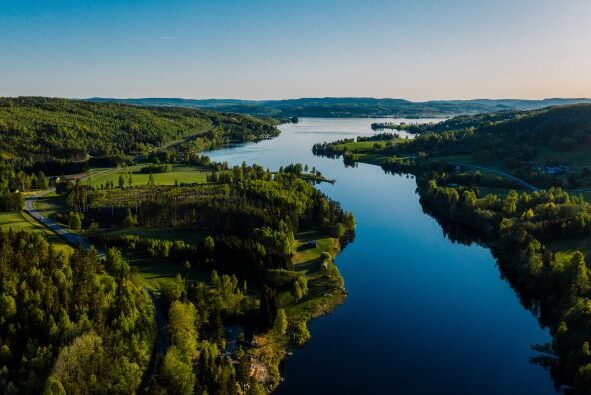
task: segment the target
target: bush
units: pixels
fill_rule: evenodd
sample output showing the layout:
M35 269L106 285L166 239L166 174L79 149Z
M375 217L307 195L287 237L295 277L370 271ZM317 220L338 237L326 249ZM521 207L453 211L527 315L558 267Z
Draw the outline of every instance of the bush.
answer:
M293 323L291 329L293 332L293 339L294 343L300 346L306 343L311 337L310 333L308 329L305 321L298 321Z
M24 206L24 199L21 193L16 192L12 193L9 192L5 193L0 193L0 211L13 211L22 210Z
M152 164L152 165L145 166L140 169L140 173L145 174L166 173L171 172L172 170L172 165L168 164L160 165L156 164Z

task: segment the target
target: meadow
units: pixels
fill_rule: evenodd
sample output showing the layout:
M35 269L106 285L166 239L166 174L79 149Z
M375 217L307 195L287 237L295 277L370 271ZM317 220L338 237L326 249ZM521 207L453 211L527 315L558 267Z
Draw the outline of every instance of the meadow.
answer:
M131 176L132 181L132 185L147 185L150 178L150 174L140 173L141 169L148 164L138 164L138 165L108 169L94 169L89 176L85 179L85 183L90 183L91 186L98 187L110 182L118 186L119 176L124 175L126 185L128 185L128 177ZM174 185L176 182L181 183L206 183L206 177L210 172L202 167L179 164L172 164L172 171L164 173L156 173L152 174L155 184L160 185Z

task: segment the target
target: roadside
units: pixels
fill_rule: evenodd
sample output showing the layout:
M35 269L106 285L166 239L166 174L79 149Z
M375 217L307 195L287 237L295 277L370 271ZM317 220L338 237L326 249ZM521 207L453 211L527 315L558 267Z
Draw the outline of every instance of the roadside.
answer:
M37 199L50 193L53 190L46 190L30 195L26 197L24 211L30 215L34 219L62 238L75 247L80 246L85 249L90 248L90 245L83 236L71 232L57 222L46 216L39 210L35 208L35 203ZM104 259L106 256L105 251L97 251L100 257Z

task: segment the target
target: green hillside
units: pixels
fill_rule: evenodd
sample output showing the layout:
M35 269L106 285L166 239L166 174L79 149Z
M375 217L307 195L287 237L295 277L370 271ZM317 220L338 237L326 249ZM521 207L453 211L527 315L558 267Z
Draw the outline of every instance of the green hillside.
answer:
M30 166L50 160L79 161L92 157L135 155L193 135L207 142L218 144L231 141L240 142L267 138L279 135L273 121L247 116L181 108L142 107L110 103L93 103L76 100L34 97L0 98L0 157L3 161L13 163L17 168Z

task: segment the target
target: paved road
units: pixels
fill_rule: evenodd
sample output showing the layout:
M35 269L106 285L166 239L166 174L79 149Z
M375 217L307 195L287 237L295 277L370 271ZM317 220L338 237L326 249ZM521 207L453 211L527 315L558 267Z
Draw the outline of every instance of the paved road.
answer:
M143 388L143 392L148 392L150 386L154 381L158 370L159 362L163 357L170 344L170 340L167 331L167 324L165 314L159 302L152 291L145 287L144 288L150 297L155 307L155 316L157 336L153 353L152 360L144 378ZM64 239L70 244L76 246L80 246L85 249L90 248L90 243L81 235L71 232L55 221L45 215L34 207L35 201L53 191L51 190L45 190L29 196L25 199L25 206L24 210L32 217L40 223ZM98 254L103 260L106 256L104 251L97 249Z
M29 196L25 200L25 206L24 210L32 217L40 223L64 239L70 244L74 246L80 246L85 249L89 249L90 245L85 238L78 234L72 233L55 221L47 217L40 211L35 208L34 204L37 199L46 195L52 191L50 190L46 190ZM102 259L106 256L104 251L98 251Z
M163 310L159 302L153 292L149 289L145 288L153 302L155 307L155 318L157 329L157 336L154 349L150 363L143 378L140 392L146 393L150 393L150 390L156 379L158 373L158 369L163 358L167 350L170 346L170 338L168 334L166 318Z
M457 166L479 170L496 174L500 175L513 181L534 192L540 190L539 188L528 182L508 173L501 171L485 167L474 165L459 163L449 163L456 166Z

